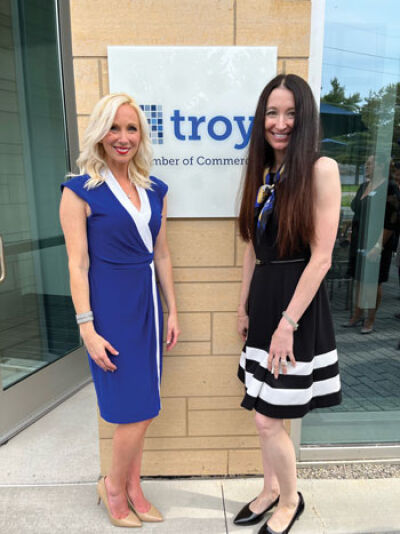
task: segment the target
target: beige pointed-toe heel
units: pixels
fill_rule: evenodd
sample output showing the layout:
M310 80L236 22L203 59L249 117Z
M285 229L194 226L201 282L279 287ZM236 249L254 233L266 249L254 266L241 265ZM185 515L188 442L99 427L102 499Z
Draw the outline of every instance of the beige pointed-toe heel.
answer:
M140 512L135 509L133 504L129 497L130 496L127 496L128 502L131 508L141 521L146 522L162 522L164 519L162 515L158 509L152 504L150 510L147 512L143 512L145 513Z
M134 512L130 510L127 516L123 518L119 519L113 517L110 510L107 493L105 485L105 477L102 477L98 482L97 486L98 500L98 504L100 504L100 501L103 501L107 511L110 522L115 526L122 527L141 527L142 525L140 520Z

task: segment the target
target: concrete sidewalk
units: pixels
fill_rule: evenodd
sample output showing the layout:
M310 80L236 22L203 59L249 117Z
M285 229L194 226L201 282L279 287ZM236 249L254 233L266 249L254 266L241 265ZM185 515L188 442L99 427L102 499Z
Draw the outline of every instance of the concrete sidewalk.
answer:
M96 482L99 472L95 399L92 385L88 386L0 448L0 532L6 534L101 533L116 532L116 528L110 525L103 505L96 506ZM301 479L298 487L303 493L306 503L306 511L292 530L293 534L400 534L400 478L381 479ZM247 528L234 527L232 518L245 502L254 497L261 487L261 478L231 479L201 479L145 480L143 484L146 494L163 512L166 522L157 525L145 524L139 532L166 534L195 534L258 533L259 525Z

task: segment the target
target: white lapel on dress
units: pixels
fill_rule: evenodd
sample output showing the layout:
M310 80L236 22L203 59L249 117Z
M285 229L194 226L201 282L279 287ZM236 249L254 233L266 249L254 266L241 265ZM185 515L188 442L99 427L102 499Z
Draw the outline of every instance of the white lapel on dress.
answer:
M110 189L117 199L130 215L135 223L141 238L149 252L153 253L153 243L152 236L149 224L151 216L151 207L147 192L144 188L137 186L138 193L141 201L141 209L138 211L127 196L110 170L109 168L101 173L105 180L107 185ZM152 276L152 291L155 321L156 347L156 355L158 378L158 387L160 392L160 358L160 342L159 321L158 298L154 262L152 261L150 265Z
M141 238L149 252L153 252L153 241L149 223L151 215L151 209L149 200L145 189L139 186L136 186L141 200L141 207L140 211L137 210L125 193L111 171L108 169L102 173L108 186L117 199L131 216L135 223Z

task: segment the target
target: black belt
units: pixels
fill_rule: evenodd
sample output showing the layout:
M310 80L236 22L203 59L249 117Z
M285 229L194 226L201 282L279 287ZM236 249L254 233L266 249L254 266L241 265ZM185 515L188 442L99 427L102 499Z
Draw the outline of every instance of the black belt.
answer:
M257 264L255 265L275 264L293 263L300 262L304 262L305 260L305 258L299 258L287 260L262 260L257 258L255 263Z

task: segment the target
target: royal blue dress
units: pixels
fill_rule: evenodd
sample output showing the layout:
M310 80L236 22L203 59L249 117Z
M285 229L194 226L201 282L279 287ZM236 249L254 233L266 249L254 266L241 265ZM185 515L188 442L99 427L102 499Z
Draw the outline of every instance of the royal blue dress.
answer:
M87 219L88 252L90 261L89 274L90 301L96 331L108 341L120 352L117 356L108 355L118 369L114 372L104 372L89 356L89 361L101 416L107 421L113 423L131 423L146 420L157 416L160 410L160 381L162 366L162 312L160 298L157 290L153 260L153 248L161 226L163 199L169 187L160 180L151 176L152 189L137 188L142 206L138 211L128 198L111 172L104 173L105 182L95 188L89 190L84 187L89 175L76 176L62 184L61 189L67 187L88 203L92 214Z

